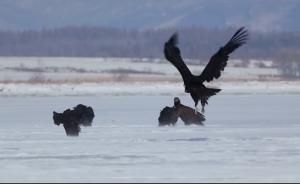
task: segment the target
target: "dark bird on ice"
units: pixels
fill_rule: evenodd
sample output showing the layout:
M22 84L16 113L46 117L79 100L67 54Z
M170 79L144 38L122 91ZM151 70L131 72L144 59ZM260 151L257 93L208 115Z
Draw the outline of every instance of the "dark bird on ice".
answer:
M58 125L63 124L67 136L78 136L80 131L81 130L80 125L87 126L91 126L92 124L93 119L95 116L92 108L81 104L79 104L71 110L70 108L66 110L62 113L58 113L54 111L53 112L53 118L54 124L60 126Z
M210 82L220 77L222 72L226 66L229 58L229 54L244 44L245 44L248 39L248 32L241 26L236 32L229 41L214 54L210 59L208 63L200 75L193 75L183 60L181 56L180 50L177 46L178 42L178 34L174 33L169 40L165 43L164 48L164 54L167 60L175 66L181 75L184 83L185 88L185 92L190 94L195 103L195 114L197 111L197 106L199 101L201 101L202 108L202 112L204 112L204 108L207 103L208 105L208 99L212 96L217 94L222 89L208 88L202 83L206 82Z
M175 125L177 121L179 116L178 115L178 110L174 107L169 107L167 106L161 110L158 120L159 122L159 126L171 125Z
M175 96L174 101L174 105L175 106L171 107L166 106L160 113L160 115L158 119L159 123L159 126L170 125L175 125L179 117L185 124L185 125L189 125L193 124L200 125L205 125L201 122L205 121L205 119L204 115L198 112L195 113L193 108L191 108L182 104L181 103L179 98Z

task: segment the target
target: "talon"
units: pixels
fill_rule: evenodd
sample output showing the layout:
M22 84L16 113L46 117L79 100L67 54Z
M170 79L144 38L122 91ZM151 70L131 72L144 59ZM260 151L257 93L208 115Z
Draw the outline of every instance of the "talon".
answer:
M195 114L199 113L198 112L198 108L199 107L195 106Z

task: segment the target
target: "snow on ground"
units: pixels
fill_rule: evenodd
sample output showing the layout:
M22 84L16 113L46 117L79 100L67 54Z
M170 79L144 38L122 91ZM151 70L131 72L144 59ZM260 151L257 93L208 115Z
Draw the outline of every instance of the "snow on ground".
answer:
M220 79L207 85L222 89L220 93L210 99L205 113L206 119L204 127L192 126L184 126L180 120L175 127L158 127L157 119L160 111L164 106L171 106L174 97L179 96L184 104L190 106L194 104L189 95L184 93L183 83L177 70L165 60L155 60L151 63L134 59L102 58L0 58L0 109L1 113L0 130L0 182L299 182L300 156L300 115L300 81L278 81L278 71L273 68L258 68L253 65L249 68L241 68L228 66ZM54 110L59 112L75 106L80 103L92 106L96 115L92 127L83 127L79 137L67 137L62 126L53 125L52 114ZM189 65L192 71L199 74L204 66ZM112 71L130 71L136 73L109 73Z
M205 126L184 126L180 120L175 127L158 127L157 118L160 110L166 105L172 105L173 96L137 96L57 97L0 97L1 104L0 149L0 182L299 182L300 156L300 138L299 134L300 108L299 95L267 95L263 94L249 95L221 95L212 97L206 109L206 117ZM60 112L79 103L90 105L94 108L95 118L92 127L83 128L79 137L67 137L62 126L53 125L52 116L53 109ZM193 105L191 98L185 95L180 97L183 104Z
M85 79L84 78L92 77L96 78L113 70L131 70L142 73L155 74L163 79L167 76L171 76L179 78L181 77L175 67L165 60L155 60L152 62L143 62L146 60L140 59L114 58L54 58L48 57L44 58L40 57L0 57L0 81L15 81L20 80L25 81L40 75L46 80L59 80L63 81L77 77ZM224 72L221 79L234 80L257 80L261 76L265 76L274 77L278 76L278 71L273 68L262 68L252 67L248 68L232 67L229 65ZM194 65L188 65L191 71L196 74L200 74L202 71L204 66Z
M63 84L33 84L23 83L17 84L13 83L3 84L0 83L0 96L83 96L90 95L94 96L109 95L180 95L184 93L183 83L165 83L161 82L159 83L95 83ZM210 86L222 89L221 93L224 94L300 94L300 82L253 82L234 82L216 83Z
M177 69L165 60L152 59L152 63L146 61L148 59L109 58L76 58L10 57L2 57L0 60L0 96L54 96L77 95L146 95L183 94L183 84ZM222 89L223 94L251 94L262 93L273 94L300 93L300 81L282 81L278 80L278 71L273 68L258 68L253 65L248 68L233 67L230 64L225 70L221 78L209 85ZM196 74L200 74L204 66L189 65L190 69ZM237 63L238 61L233 60L229 62Z

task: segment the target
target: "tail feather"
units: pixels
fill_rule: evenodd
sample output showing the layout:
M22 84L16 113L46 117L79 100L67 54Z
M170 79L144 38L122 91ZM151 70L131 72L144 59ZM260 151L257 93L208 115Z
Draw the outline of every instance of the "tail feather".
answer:
M208 97L209 97L216 95L219 91L220 93L221 89L211 88L206 88L205 92Z
M203 95L199 96L199 101L200 99L202 104L202 100L204 104L208 104L208 102L207 102L210 97L216 95L219 91L220 93L221 89L210 88L206 88L203 93Z
M205 111L204 107L205 107L206 104L208 104L208 101L210 97L215 95L221 91L221 89L210 88L206 88L201 96L199 96L199 99L201 102L202 107L201 112L204 113Z

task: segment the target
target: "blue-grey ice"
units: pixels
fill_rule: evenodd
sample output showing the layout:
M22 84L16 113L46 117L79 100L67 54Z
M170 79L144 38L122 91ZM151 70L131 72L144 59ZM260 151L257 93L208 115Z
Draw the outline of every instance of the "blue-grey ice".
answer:
M159 110L168 105L172 105L173 96L104 96L82 97L0 97L1 106L0 147L0 182L300 182L300 95L239 95L221 94L211 98L210 102L206 109L206 117L205 126L185 126L180 120L175 127L158 127L158 120ZM52 119L52 113L54 109L59 111L80 103L86 104L93 107L95 115L92 127L83 128L79 137L67 137L62 127L55 126ZM181 101L185 104L194 104L188 95L180 96Z

